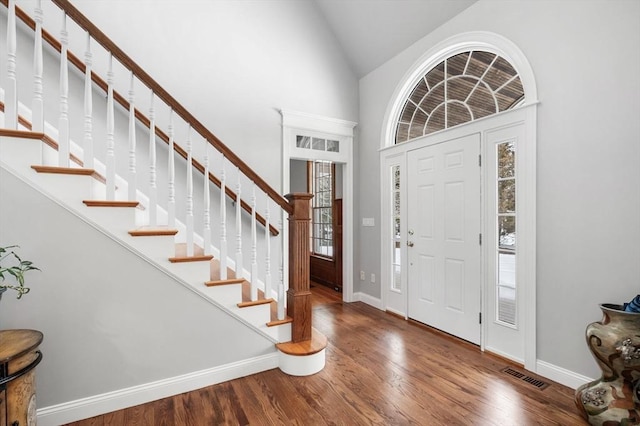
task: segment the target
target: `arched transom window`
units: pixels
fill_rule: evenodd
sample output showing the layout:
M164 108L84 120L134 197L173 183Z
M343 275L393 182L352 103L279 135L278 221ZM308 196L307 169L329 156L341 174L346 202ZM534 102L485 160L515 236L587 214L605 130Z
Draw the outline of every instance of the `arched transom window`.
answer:
M524 97L523 85L517 72L509 62L500 56L486 51L467 51L447 58L430 70L418 81L404 105L397 124L395 143L400 143L448 128L507 110L517 105Z

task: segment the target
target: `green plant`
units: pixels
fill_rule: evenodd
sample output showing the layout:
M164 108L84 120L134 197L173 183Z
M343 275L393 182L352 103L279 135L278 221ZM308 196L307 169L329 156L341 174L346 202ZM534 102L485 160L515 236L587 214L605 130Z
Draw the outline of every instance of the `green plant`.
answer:
M25 283L24 275L27 271L34 270L39 270L39 268L35 267L31 261L21 259L12 249L20 247L16 245L11 246L0 247L0 290L12 289L18 293L17 299L19 299L30 291L30 287L25 287L24 283ZM5 284L5 274L12 276L16 279L17 285L11 285ZM10 263L9 266L5 264Z

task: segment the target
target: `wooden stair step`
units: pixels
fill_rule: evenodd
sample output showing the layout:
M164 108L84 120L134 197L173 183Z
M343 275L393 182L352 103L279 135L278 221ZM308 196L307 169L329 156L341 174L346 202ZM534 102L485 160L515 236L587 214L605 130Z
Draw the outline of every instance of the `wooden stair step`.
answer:
M282 352L289 355L303 356L312 355L319 352L327 347L327 338L321 333L314 328L312 328L312 334L311 339L299 342L288 342L276 344L276 347Z
M224 285L235 284L243 283L245 280L242 278L230 278L232 279L218 280L214 280L205 282L205 286L209 287Z
M268 299L261 299L254 301L250 301L238 303L237 306L240 308L263 305L272 303L274 300L270 298Z
M129 231L129 235L136 237L141 236L139 237L150 236L172 236L178 233L178 229L160 228L140 228L142 229L137 229Z
M213 259L213 255L196 255L192 256L188 256L172 257L168 259L171 263L197 262L202 261L210 261Z
M119 201L97 200L83 200L83 203L89 207L130 207L134 208L139 206L139 201Z
M30 167L39 173L61 174L72 175L78 175L91 176L96 173L94 169L65 167L33 165Z
M287 317L281 320L273 320L267 323L267 327L271 327L294 322L292 318L287 316Z

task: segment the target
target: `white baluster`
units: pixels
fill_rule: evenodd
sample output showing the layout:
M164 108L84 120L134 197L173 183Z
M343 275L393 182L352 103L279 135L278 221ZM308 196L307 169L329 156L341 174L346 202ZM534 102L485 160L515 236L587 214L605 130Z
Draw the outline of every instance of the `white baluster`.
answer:
M168 163L168 227L172 229L175 228L175 173L174 150L174 139L173 116L173 111L171 108L169 116L168 134L169 138Z
M85 168L94 168L94 155L92 133L92 82L91 78L92 68L91 37L87 32L87 39L85 55L85 65L86 69L85 74L84 97L84 126L83 149L83 164Z
M204 138L204 173L203 190L204 194L203 207L203 226L204 224L203 234L204 254L209 255L211 252L211 234L210 193L210 187L209 170L210 166L209 153L209 142Z
M251 238L252 242L251 263L251 281L250 279L251 289L250 296L252 301L258 300L258 278L257 255L257 240L256 217L256 201L255 182L253 185L251 203L252 201L251 218Z
M107 120L106 133L107 131L106 144L107 148L106 155L106 198L111 201L115 200L115 152L114 129L114 109L113 86L113 79L114 77L112 59L111 53L109 56L109 66L107 74L108 91L107 102Z
M16 57L17 41L16 27L15 0L9 0L8 5L7 38L7 86L5 92L5 127L9 129L18 129L17 96L17 74Z
M154 97L154 93L151 92L150 100L149 115L150 124L149 125L149 207L148 205L149 213L149 226L153 227L157 227L157 206L158 202L157 195L156 157L156 137L155 133L156 129L155 122Z
M242 220L241 216L242 212L241 207L241 173L238 167L237 172L236 200L236 255L235 274L236 278L243 278L243 266L242 243Z
M70 146L69 139L68 94L69 90L68 75L68 63L67 59L68 43L68 33L66 27L66 13L63 14L62 28L60 34L61 47L60 70L60 113L58 131L58 162L60 167L69 167L69 162Z
M280 273L279 276L278 289L277 312L277 316L278 320L285 320L285 300L284 277L284 248L285 240L284 242L283 222L281 218L279 223L281 246L280 265L279 269Z
M44 128L43 95L43 59L42 36L43 11L41 7L41 0L37 0L36 6L34 10L35 31L34 54L34 95L32 109L32 130L35 132L43 132Z
M266 248L265 269L265 273L264 292L265 298L272 298L271 266L271 252L270 225L270 217L269 200L267 197L267 204L265 214L265 240Z
M136 159L136 129L135 106L134 75L132 71L130 74L130 88L128 93L129 97L128 99L129 105L129 120L128 135L129 163L128 161L129 169L128 194L129 201L135 201L137 198L137 182Z
M220 270L220 280L227 280L227 250L226 227L226 182L225 159L223 154L221 162L221 174L220 197Z
M193 180L192 171L193 167L192 164L191 127L189 124L186 144L187 156L187 182L186 205L186 234L187 256L194 256L194 227L193 204Z

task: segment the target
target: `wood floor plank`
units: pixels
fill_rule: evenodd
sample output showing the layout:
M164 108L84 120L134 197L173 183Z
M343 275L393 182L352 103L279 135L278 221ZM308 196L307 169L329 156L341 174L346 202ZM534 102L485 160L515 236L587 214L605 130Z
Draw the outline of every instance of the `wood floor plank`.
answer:
M360 302L345 304L341 303L341 294L325 288L312 288L314 327L327 336L326 367L320 373L307 377L288 376L277 369L271 370L76 423L73 425L171 425L188 426L211 425L435 425L492 425L499 426L562 425L581 426L587 425L573 404L573 390L553 382L543 390L501 371L504 367L519 368L516 364L480 351L477 346L455 339L376 309Z

